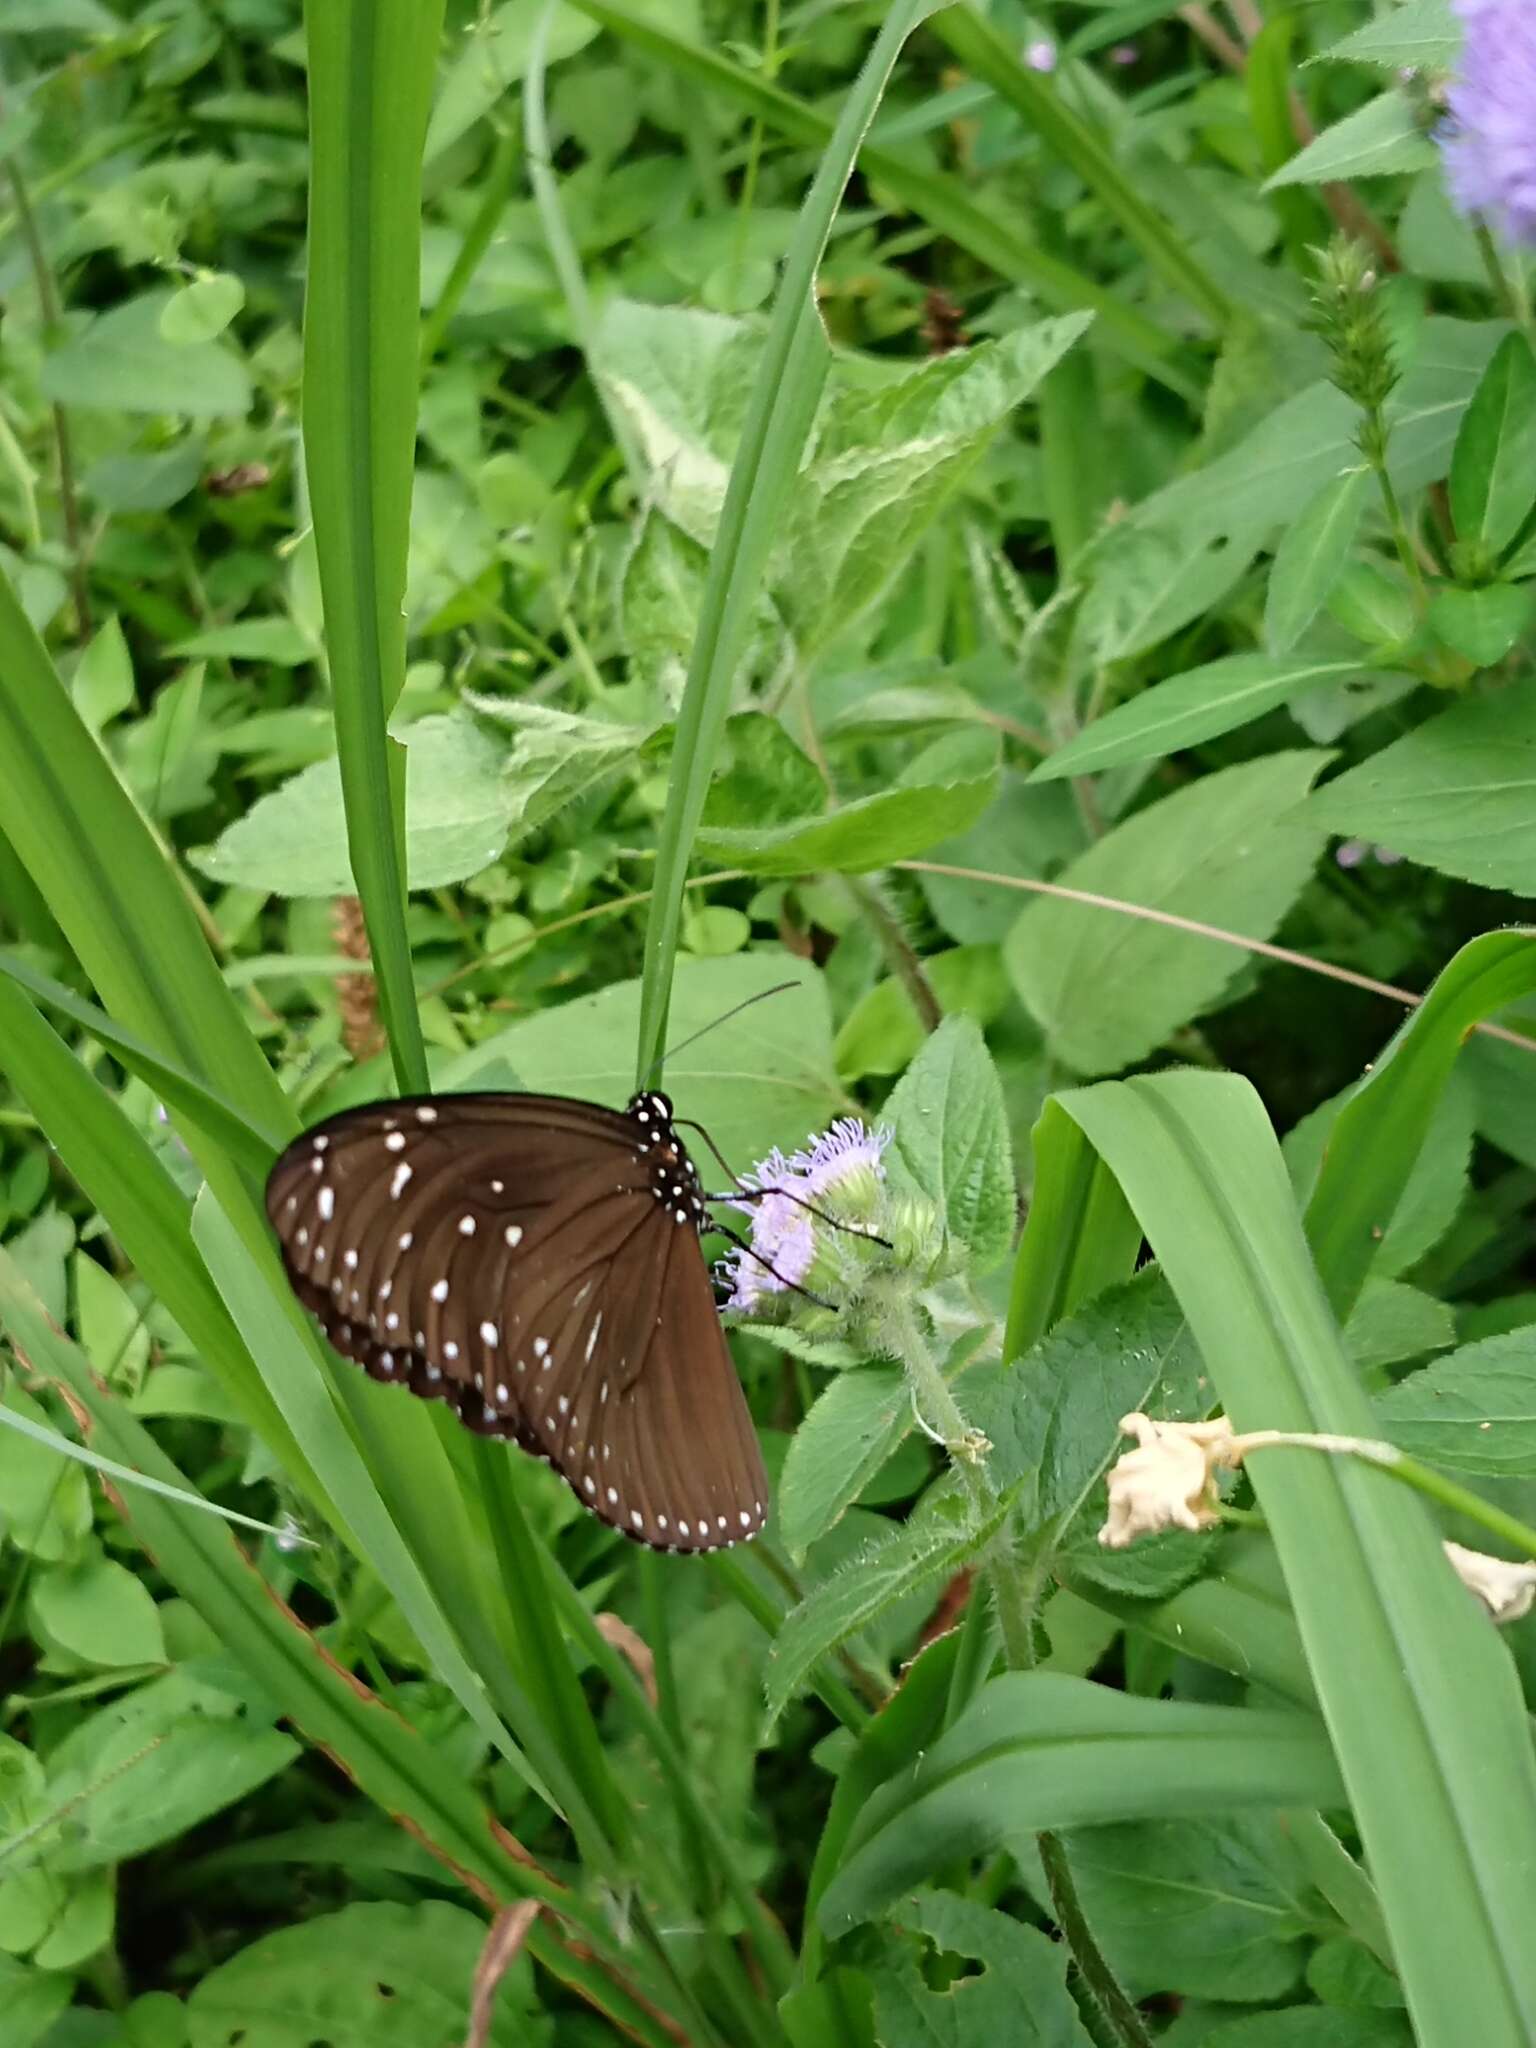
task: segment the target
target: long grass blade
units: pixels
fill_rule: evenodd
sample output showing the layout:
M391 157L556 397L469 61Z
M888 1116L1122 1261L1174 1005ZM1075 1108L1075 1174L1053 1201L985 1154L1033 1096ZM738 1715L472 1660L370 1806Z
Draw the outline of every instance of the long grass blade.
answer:
M1424 2048L1518 2048L1536 2035L1536 1955L1527 1936L1529 1872L1536 1867L1536 1760L1510 1656L1448 1568L1429 1517L1404 1490L1352 1461L1295 1456L1255 1471L1254 1482L1278 1550L1306 1654L1389 1925L1413 2021ZM1183 1071L1069 1092L1059 1099L1116 1174L1182 1304L1234 1427L1370 1434L1371 1415L1307 1250L1280 1152L1255 1092L1239 1078Z
M932 0L900 0L891 8L839 117L801 212L780 283L751 401L746 414L711 556L676 734L667 803L661 825L645 941L637 1066L638 1086L660 1070L687 867L730 706L732 686L749 621L824 385L831 354L814 299L815 278L841 196L900 50Z
M387 719L405 679L403 611L414 456L418 355L421 161L443 15L443 0L312 0L307 8L311 158L303 423L306 465L323 602L351 865L363 906L397 1081L405 1092L427 1087L427 1070L405 922L404 750L387 735Z

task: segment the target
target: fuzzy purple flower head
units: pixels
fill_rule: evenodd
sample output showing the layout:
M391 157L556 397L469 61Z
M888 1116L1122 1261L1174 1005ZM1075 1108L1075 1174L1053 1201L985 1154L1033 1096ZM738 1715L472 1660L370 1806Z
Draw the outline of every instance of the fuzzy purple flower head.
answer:
M1536 245L1536 4L1531 0L1453 0L1466 29L1459 74L1448 95L1450 114L1442 144L1449 186L1456 205L1463 213L1483 215L1516 244Z
M812 1211L831 1217L857 1239L873 1221L884 1179L882 1156L891 1134L887 1129L870 1130L860 1119L842 1118L787 1159L777 1147L745 1178L748 1186L767 1191L752 1206L751 1250L734 1250L722 1264L734 1287L726 1307L747 1312L760 1308L765 1297L797 1287L815 1288L826 1238L838 1235Z

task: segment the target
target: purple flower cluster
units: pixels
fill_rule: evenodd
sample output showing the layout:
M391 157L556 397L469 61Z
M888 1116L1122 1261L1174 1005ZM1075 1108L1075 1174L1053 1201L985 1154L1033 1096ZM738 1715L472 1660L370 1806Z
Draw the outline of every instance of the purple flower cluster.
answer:
M837 1216L841 1200L861 1181L865 1192L885 1177L881 1159L891 1134L886 1129L871 1131L860 1119L840 1118L804 1149L786 1157L777 1147L745 1179L746 1185L766 1192L752 1206L752 1250L736 1249L721 1263L734 1288L726 1307L737 1310L753 1310L764 1296L804 1284L817 1257L819 1223L808 1204Z
M1460 71L1449 93L1450 119L1442 142L1447 174L1455 204L1465 213L1483 215L1514 243L1536 244L1536 0L1453 0L1466 30Z

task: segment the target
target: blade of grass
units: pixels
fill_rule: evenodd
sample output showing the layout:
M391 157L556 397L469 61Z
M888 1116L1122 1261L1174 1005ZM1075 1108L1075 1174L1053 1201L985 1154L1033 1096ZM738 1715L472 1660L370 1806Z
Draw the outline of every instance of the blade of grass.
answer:
M304 333L304 446L323 605L351 865L362 903L396 1078L405 1093L425 1090L428 1080L405 918L404 749L387 734L388 717L405 679L403 611L414 457L418 356L421 162L443 16L443 0L311 0L306 7L311 149L309 242Z
M1423 2048L1519 2048L1536 2034L1536 1954L1529 1941L1524 1900L1536 1856L1536 1766L1518 1684L1507 1653L1447 1566L1429 1517L1406 1491L1353 1460L1295 1457L1252 1475L1282 1563L1301 1636L1398 1956L1410 2012ZM1308 1253L1279 1148L1253 1089L1236 1077L1181 1071L1068 1092L1059 1100L1116 1174L1182 1304L1234 1426L1371 1435L1372 1418Z
M191 1207L144 1137L11 981L0 975L0 1063L77 1182L104 1217L124 1252L186 1333L200 1359L249 1424L281 1462L290 1481L322 1513L330 1512L323 1488L260 1377L191 1240Z
M223 980L189 902L149 829L74 706L8 581L0 577L0 813L6 833L108 1011L127 1029L167 1055L257 1128L288 1136L293 1115Z
M1199 402L1204 380L1180 342L1119 297L1038 246L967 195L954 174L924 170L903 155L865 142L858 153L859 166L871 182L998 274L1036 290L1044 302L1059 310L1093 309L1098 330L1147 375L1187 399ZM669 32L612 0L572 0L573 5L683 77L736 104L771 130L805 147L826 149L834 129L826 117L763 78Z
M933 0L895 0L846 100L802 209L786 260L712 549L684 694L679 712L666 807L661 821L644 949L636 1085L660 1073L687 866L729 709L734 676L767 561L776 540L829 367L830 350L814 299L816 275L841 196L901 47Z
M118 1025L105 1012L76 995L64 985L12 955L0 954L0 978L25 990L40 1003L67 1016L109 1050L129 1070L153 1088L164 1101L201 1126L224 1150L255 1174L264 1175L285 1137L255 1126L185 1068L161 1055L141 1038Z
M1067 106L1053 79L1025 68L997 28L969 5L947 6L934 15L928 27L972 75L989 85L1022 116L1048 150L1073 169L1152 268L1221 334L1231 324L1235 309L1226 294L1159 213L1140 196L1091 128Z
M1334 1313L1347 1317L1365 1281L1369 1266L1425 1141L1434 1111L1467 1033L1502 1008L1536 991L1536 930L1515 928L1486 933L1465 945L1440 974L1412 1016L1402 1026L1340 1114L1330 1138L1318 1181L1306 1208L1306 1230Z

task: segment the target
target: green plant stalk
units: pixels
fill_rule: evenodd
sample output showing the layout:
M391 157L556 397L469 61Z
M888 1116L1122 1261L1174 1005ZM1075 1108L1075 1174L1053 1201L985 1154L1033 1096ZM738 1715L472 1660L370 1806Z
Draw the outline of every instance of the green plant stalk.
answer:
M737 664L827 374L830 352L814 299L815 278L843 189L903 43L926 11L925 0L896 0L845 103L803 207L786 261L711 552L697 631L678 719L666 807L659 830L653 893L645 938L637 1056L637 1086L660 1072L688 863L729 711Z
M496 129L496 139L478 205L434 307L423 322L420 340L420 361L424 368L434 357L485 254L505 210L515 177L518 161L518 139L515 129L502 122Z
M939 1366L922 1335L910 1305L903 1302L892 1307L886 1321L886 1337L901 1361L924 1427L942 1440L980 1518L990 1519L999 1504L978 1448ZM1052 1831L1041 1831L1036 1838L1058 1928L1104 2027L1125 2048L1153 2048L1150 2035L1099 1946L1084 1914L1062 1840ZM1005 1664L1013 1671L1029 1671L1035 1666L1034 1630L1035 1600L1005 1524L980 1559L988 1580L1001 1631Z
M738 1560L719 1552L708 1559L715 1577L738 1604L756 1621L770 1639L776 1638L785 1615ZM849 1685L822 1660L812 1667L808 1682L832 1713L852 1734L859 1735L869 1725L871 1714Z
M397 1084L407 1094L429 1086L405 917L405 753L386 728L405 670L404 597L413 466L419 341L414 319L401 314L419 303L420 171L444 0L311 0L305 11L309 62L311 165L309 242L304 333L304 448L325 618L349 854L364 913Z
M1421 611L1429 600L1417 552L1389 472L1386 456L1389 434L1382 407L1367 407L1359 438L1361 451L1376 477L1398 555L1413 588Z

